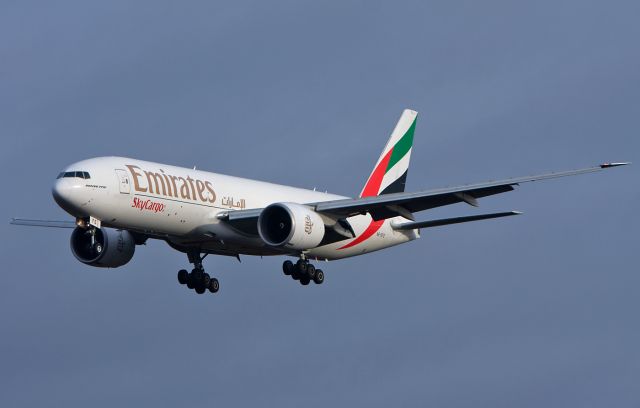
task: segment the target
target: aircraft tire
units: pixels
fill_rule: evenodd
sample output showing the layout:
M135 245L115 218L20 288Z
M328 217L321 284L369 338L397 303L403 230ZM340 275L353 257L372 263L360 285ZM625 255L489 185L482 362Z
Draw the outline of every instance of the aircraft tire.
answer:
M284 274L288 276L292 274L294 267L293 261L287 260L283 263L283 270Z
M206 290L205 286L199 285L195 287L195 290L197 294L204 294Z
M308 265L309 264L302 260L298 260L296 264L296 270L300 275L304 275L307 273Z
M219 289L219 281L215 278L211 278L210 282L209 283L208 288L211 293L217 293Z
M308 264L307 269L307 275L310 280L314 280L315 278L316 273L316 269L312 264Z
M322 270L321 269L317 269L315 275L313 279L315 284L322 284L324 281L324 274Z
M189 278L188 273L186 270L183 269L179 271L177 276L178 278L179 283L183 285L186 284L187 284Z
M304 286L308 285L310 282L310 281L309 277L304 277L300 278L300 283Z

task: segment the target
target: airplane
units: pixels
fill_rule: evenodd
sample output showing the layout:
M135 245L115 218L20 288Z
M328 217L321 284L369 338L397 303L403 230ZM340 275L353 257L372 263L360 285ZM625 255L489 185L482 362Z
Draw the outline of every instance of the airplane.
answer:
M414 215L418 212L459 202L478 207L478 199L511 191L522 183L595 172L631 163L606 163L595 167L415 192L404 192L417 120L417 111L405 109L358 197L353 198L316 191L123 157L98 157L73 163L60 172L52 188L53 199L76 221L55 221L13 218L10 224L31 226L73 228L70 239L71 252L79 262L95 267L116 268L132 260L136 247L151 239L165 240L171 248L186 254L193 271L182 269L178 272L178 281L199 294L219 292L219 280L205 272L202 260L210 254L238 257L242 255L259 256L281 255L294 258L283 261L283 272L303 285L324 283L324 272L310 261L327 261L362 255L412 241L420 237L420 229L519 215L518 210L416 222Z

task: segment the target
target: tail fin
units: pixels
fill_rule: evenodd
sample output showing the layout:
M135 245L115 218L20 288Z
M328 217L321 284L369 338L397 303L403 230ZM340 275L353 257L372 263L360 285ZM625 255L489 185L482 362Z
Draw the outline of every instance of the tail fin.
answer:
M414 133L417 119L417 112L409 109L405 109L395 127L386 145L366 183L359 197L366 197L392 193L403 192L405 188L407 173L409 165Z

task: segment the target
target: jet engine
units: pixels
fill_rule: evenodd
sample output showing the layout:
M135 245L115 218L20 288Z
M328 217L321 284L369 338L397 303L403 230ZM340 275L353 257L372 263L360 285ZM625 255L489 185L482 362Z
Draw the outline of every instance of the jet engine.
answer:
M325 228L324 223L320 215L308 207L304 205L293 203L276 203L268 206L262 211L258 219L258 231L260 236L264 242L271 246L278 247L283 247L298 250L304 250L314 248L318 246L322 240L325 234Z
M91 230L78 227L72 232L70 241L72 254L81 262L91 266L112 268L121 266L129 262L132 258L134 254L136 242L132 234L125 230L119 230L108 228L95 229L93 232Z

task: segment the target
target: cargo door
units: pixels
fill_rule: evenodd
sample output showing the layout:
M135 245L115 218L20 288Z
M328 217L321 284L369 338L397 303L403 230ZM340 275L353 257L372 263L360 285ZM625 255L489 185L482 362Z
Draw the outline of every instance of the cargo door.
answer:
M115 170L119 183L119 187L120 193L125 194L129 194L130 192L130 182L126 171L121 169L117 169Z

